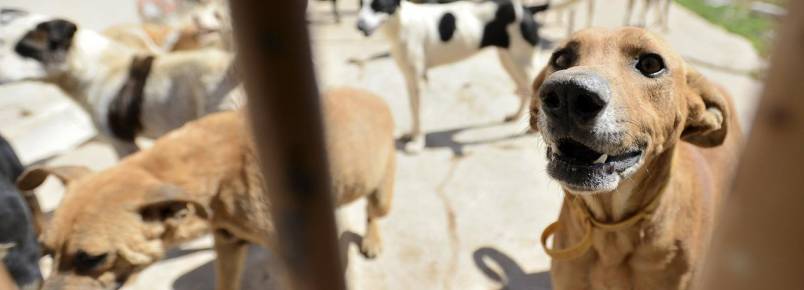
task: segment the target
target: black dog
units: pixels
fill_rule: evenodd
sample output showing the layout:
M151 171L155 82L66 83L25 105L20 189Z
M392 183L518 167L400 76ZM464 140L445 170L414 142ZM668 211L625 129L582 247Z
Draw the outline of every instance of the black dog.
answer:
M31 213L22 195L15 186L15 181L24 169L11 146L4 138L0 135L0 257L5 251L5 256L2 260L13 278L20 289L38 289L41 284L42 278L38 263L41 254L34 227Z

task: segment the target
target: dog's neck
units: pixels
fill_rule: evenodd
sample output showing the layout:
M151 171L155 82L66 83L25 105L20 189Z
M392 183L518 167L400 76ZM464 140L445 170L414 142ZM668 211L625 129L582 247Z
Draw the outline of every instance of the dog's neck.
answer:
M119 71L126 72L123 68L129 63L134 55L134 51L103 36L93 31L81 29L75 34L72 45L65 61L63 72L52 76L48 81L56 85L72 98L91 112L98 107L105 97L101 92L109 80L108 75Z
M388 18L382 25L380 29L385 35L389 39L393 41L398 39L398 36L402 27L402 18L404 17L403 13L405 13L405 7L409 5L416 5L406 1L402 1L396 11L391 15Z
M675 149L671 148L654 158L630 178L622 181L615 191L581 196L586 206L595 219L602 222L616 223L628 218L642 210L655 199L662 198L662 194L668 191L668 186L673 178L671 170L675 161Z
M219 192L248 186L244 172L256 168L256 160L245 120L241 112L224 112L212 117L217 119L211 123L209 117L186 125L159 139L151 148L138 152L125 160L126 166L131 165L145 169L158 179L185 189L202 203L206 204Z

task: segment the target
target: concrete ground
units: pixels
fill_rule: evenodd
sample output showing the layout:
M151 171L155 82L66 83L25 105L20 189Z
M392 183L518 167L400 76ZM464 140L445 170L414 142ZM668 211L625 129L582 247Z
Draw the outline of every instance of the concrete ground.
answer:
M398 153L397 185L393 208L389 216L381 222L385 250L376 260L366 260L359 254L356 246L364 229L363 201L339 209L342 249L350 288L371 290L448 289L550 289L548 274L549 260L540 247L538 239L542 229L556 218L562 196L560 189L545 173L544 147L538 135L526 135L527 121L523 119L514 124L501 124L503 117L516 108L513 85L498 63L495 53L489 50L461 63L434 69L429 74L430 83L423 98L423 121L427 136L427 150L415 156ZM0 132L9 138L25 163L82 164L100 170L117 162L109 146L91 139L94 133L86 116L55 88L32 83L0 86ZM402 77L391 59L380 59L361 66L348 63L351 58L362 59L389 49L381 35L366 39L355 30L356 1L340 1L344 21L334 25L327 2L312 2L309 14L319 78L322 89L345 85L364 88L382 95L392 108L400 135L409 128L409 109ZM745 74L762 66L763 62L747 41L711 25L683 8L674 5L670 15L671 30L663 34L678 51L710 79L725 86L734 96L743 125L750 120L760 83ZM145 271L127 290L213 290L214 278L209 238L204 238L170 252L168 257ZM112 24L137 21L133 1L69 0L7 0L2 4L74 19L85 28L100 29ZM243 289L274 289L273 266L263 267L263 262L275 263L270 251L252 248ZM545 49L539 52L536 64L540 67L545 63L553 44L565 36L566 25L558 21L557 13L551 12L544 17ZM607 0L606 5L598 4L594 25L620 26L625 0ZM48 210L57 207L63 189L51 179L37 193ZM585 8L578 7L577 20L584 22Z

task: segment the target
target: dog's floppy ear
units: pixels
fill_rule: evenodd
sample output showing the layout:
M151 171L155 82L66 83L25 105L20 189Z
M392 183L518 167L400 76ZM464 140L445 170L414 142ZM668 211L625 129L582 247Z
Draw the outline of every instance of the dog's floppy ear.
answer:
M56 167L33 167L23 172L18 178L16 182L17 187L20 191L32 216L33 220L34 229L40 244L43 239L44 230L49 222L46 217L42 209L37 197L32 191L43 183L47 178L51 174L57 177L66 186L71 182L80 178L92 172L88 168L81 166L60 166ZM41 247L44 249L47 247ZM43 255L47 254L43 252Z
M144 221L160 223L165 226L167 230L174 230L180 227L189 217L198 217L202 219L209 219L209 209L199 202L195 200L180 187L170 184L162 184L153 189L145 195L143 202L138 211Z
M538 75L533 82L532 87L533 97L531 97L530 110L530 116L529 120L530 126L532 132L538 132L538 119L539 111L541 103L541 99L539 96L539 92L540 88L546 77L546 73L549 67L550 66L546 66Z
M35 28L27 33L16 45L15 50L19 55L32 58L42 62L58 62L63 61L66 57L67 52L72 44L73 37L77 29L76 25L69 21L61 19L55 19L38 24Z
M35 189L43 183L49 175L53 175L60 179L60 180L65 186L71 182L80 178L92 172L87 167L79 166L58 166L54 167L32 167L22 173L16 181L17 188L24 191L29 191Z
M722 144L726 136L728 129L728 122L731 112L722 91L706 79L703 75L689 67L686 77L687 92L685 92L688 106L688 116L681 136L683 140L702 147L713 147Z

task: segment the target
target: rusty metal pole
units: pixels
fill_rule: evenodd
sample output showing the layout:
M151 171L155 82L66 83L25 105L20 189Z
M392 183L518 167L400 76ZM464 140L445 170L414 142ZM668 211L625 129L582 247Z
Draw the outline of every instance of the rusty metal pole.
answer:
M238 49L238 60L248 98L248 107L267 187L266 196L270 201L279 237L279 255L286 266L289 285L294 290L344 290L345 284L338 252L334 213L324 140L320 102L314 74L309 36L305 16L306 0L269 1L261 0L230 0L230 6Z
M781 290L804 289L804 184L804 174L801 169L804 159L804 78L801 72L804 60L804 1L789 1L788 14L781 27L756 120L737 174L733 192L724 201L720 218L700 281L694 289L701 290L729 289L734 290L776 289Z

